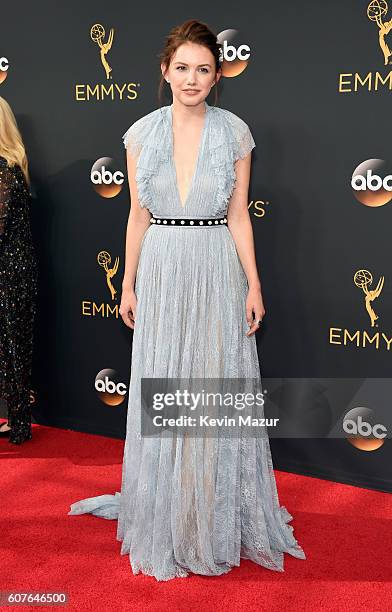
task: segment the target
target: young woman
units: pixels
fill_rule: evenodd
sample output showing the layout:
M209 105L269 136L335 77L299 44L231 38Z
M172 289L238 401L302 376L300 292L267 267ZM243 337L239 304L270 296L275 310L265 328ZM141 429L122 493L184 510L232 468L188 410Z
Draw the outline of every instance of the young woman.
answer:
M13 112L4 98L0 97L0 397L6 400L8 411L8 423L2 423L0 429L0 437L8 437L10 443L20 444L32 438L31 423L30 385L33 345L33 328L36 310L35 300L37 291L37 267L30 226L30 200L28 163L22 139Z
M253 138L247 124L235 114L205 101L221 77L220 49L215 36L206 25L192 19L171 31L161 58L162 82L169 82L174 102L157 109L136 121L125 134L131 203L126 242L126 261L120 312L125 323L133 330L132 365L121 493L88 498L72 504L70 514L91 513L108 519L118 518L117 539L122 542L121 554L129 554L133 574L141 572L162 581L189 574L220 575L239 565L241 556L270 569L282 572L284 551L302 560L306 556L293 535L293 528L287 524L293 517L279 503L267 434L256 437L241 436L227 440L224 436L200 437L187 435L148 437L141 435L141 378L209 378L226 379L260 377L255 334L265 313L255 258L252 229L248 211L248 192Z

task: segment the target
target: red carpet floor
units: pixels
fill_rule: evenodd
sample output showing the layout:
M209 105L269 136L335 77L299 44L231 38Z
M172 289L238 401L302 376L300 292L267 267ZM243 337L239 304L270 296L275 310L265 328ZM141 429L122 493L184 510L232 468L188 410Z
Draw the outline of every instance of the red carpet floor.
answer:
M79 499L120 490L123 441L35 425L32 440L20 446L10 444L7 439L0 439L1 473L1 549L0 590L68 592L69 604L54 608L76 611L94 610L99 612L188 610L263 611L383 611L392 610L392 495L276 471L280 500L294 517L295 535L307 554L306 561L285 556L285 573L273 572L246 560L241 560L241 566L220 577L191 576L164 582L142 575L133 576L127 555L120 555L121 543L116 541L116 522L88 515L68 517L69 504ZM42 606L17 606L22 610L39 610Z

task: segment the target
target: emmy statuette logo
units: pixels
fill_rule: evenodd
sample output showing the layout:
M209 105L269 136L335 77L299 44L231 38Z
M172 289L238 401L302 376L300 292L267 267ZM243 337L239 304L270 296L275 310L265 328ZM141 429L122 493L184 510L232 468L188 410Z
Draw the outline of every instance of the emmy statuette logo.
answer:
M381 276L375 288L371 290L369 288L373 282L373 276L368 270L360 269L354 275L354 284L363 291L365 298L365 307L370 319L371 327L374 327L379 317L375 312L372 306L372 302L379 297L384 285L384 276Z
M388 21L383 22L382 19L388 12L388 6L386 0L372 0L368 6L367 11L367 16L371 21L376 23L379 29L378 35L379 43L384 59L384 65L388 65L391 53L385 38L389 33L392 28L392 18Z
M392 349L392 337L383 331L378 331L378 323L379 317L373 307L373 302L379 298L382 292L384 285L384 276L380 276L376 286L372 289L373 281L373 277L370 271L365 269L358 269L353 276L353 282L356 288L362 289L364 297L364 304L368 317L368 329L357 329L353 331L344 327L329 326L329 344L334 345L338 345L346 347L351 346L361 349L366 349L371 346L377 350L383 349L389 351Z
M385 72L376 71L374 72L370 71L362 74L355 69L351 72L343 73L338 74L338 93L356 93L364 89L370 92L376 92L385 90L392 91L392 69ZM387 42L387 38L392 29L392 19L387 20L386 16L388 12L388 3L384 0L371 0L367 7L366 18L378 26L378 48L377 55L380 59L380 65L389 66L392 64L391 57L391 52ZM374 35L372 40L376 40ZM373 25L373 32L375 31Z
M105 31L104 27L100 24L95 24L91 27L90 34L91 40L98 45L100 52L100 59L106 74L106 79L110 79L113 77L111 75L112 69L107 60L106 57L112 46L114 34L113 28L111 28L109 33L107 42L102 42L105 37Z
M111 256L109 252L104 249L97 254L97 264L105 271L106 286L109 291L111 299L110 303L103 301L100 303L92 299L82 299L81 303L81 307L82 316L95 317L99 316L104 319L115 317L117 320L119 317L119 306L117 300L117 291L113 285L112 280L118 272L119 264L119 257L116 257L113 267L111 264Z
M91 43L96 45L99 55L94 52L95 62L95 72L99 81L95 83L85 82L74 84L74 99L78 102L85 102L122 101L130 101L135 100L138 96L138 90L140 87L140 83L130 82L116 82L113 78L113 69L109 57L112 49L114 37L114 28L110 28L109 33L106 34L104 26L100 23L94 23L91 27L89 31L88 43L91 48ZM125 61L120 64L120 72L123 66L124 73L127 74L126 65ZM89 50L86 48L86 55ZM116 41L118 36L116 31ZM115 73L118 74L118 68Z
M110 292L112 301L116 299L117 292L112 283L111 280L117 273L119 265L119 257L116 257L114 265L111 269L109 265L111 262L111 258L110 254L106 251L99 251L97 258L98 265L103 268L106 274L106 283Z

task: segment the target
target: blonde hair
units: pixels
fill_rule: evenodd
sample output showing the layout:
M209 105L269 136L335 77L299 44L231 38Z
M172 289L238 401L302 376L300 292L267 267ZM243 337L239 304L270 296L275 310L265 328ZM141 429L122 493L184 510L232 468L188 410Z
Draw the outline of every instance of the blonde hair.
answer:
M13 112L9 104L4 98L0 96L0 155L6 159L9 166L19 165L23 171L27 184L30 185L30 180L28 168L28 162L22 138Z

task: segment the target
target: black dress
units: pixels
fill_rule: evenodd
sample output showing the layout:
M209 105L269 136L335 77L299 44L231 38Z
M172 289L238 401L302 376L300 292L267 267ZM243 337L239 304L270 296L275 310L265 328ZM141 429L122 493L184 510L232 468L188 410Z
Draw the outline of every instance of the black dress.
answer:
M32 438L31 423L30 389L33 346L33 329L36 310L37 280L37 266L31 232L30 219L31 194L20 165L9 166L6 159L0 156L0 397L7 401L8 413L8 424L11 429L9 439L11 443L19 444Z

